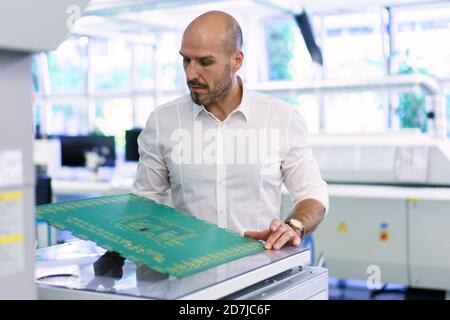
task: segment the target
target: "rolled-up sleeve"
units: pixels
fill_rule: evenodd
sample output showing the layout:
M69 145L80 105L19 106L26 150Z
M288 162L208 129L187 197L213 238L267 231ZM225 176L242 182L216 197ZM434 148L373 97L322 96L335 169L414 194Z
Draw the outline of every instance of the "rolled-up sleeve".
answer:
M145 128L138 137L138 148L140 157L138 165L136 178L132 187L132 193L149 198L159 203L166 203L170 184L168 176L168 170L159 146L159 131L156 111L153 111L149 117Z
M296 109L292 109L289 116L287 128L286 147L284 157L281 166L283 182L287 189L290 193L294 200L294 206L304 199L314 199L322 203L328 214L329 201L326 182L322 179L318 164L314 158L310 147L308 144L308 132L304 121Z

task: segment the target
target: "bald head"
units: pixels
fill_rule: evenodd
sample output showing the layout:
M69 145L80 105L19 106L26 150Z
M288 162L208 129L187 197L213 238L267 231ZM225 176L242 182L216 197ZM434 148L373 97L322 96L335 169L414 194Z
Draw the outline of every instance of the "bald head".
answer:
M209 11L199 16L190 23L183 34L183 42L193 40L191 39L202 40L211 43L217 42L225 48L226 53L231 54L237 49L242 49L243 40L242 31L236 19L227 13L220 11Z
M198 17L189 24L183 35L180 51L180 54L183 58L183 66L186 76L187 83L190 89L192 101L199 105L210 106L218 106L222 103L227 104L231 100L241 96L241 88L238 81L237 72L242 65L244 57L242 50L242 33L238 23L232 16L224 12L216 11L210 11Z

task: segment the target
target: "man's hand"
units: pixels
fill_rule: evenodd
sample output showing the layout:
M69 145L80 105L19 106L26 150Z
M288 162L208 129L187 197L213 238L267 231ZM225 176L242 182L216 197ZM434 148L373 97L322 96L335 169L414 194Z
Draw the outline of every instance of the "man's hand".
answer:
M287 243L288 243L297 247L299 246L301 242L300 238L297 234L289 225L278 219L274 219L270 225L269 229L262 231L245 231L244 236L252 238L256 240L261 240L265 241L265 249L279 249L283 247Z

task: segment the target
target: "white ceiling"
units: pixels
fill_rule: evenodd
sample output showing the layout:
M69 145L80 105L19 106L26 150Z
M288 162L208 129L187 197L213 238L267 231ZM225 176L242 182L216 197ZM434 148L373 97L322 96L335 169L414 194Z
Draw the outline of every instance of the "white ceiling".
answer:
M328 13L344 11L363 11L375 7L398 6L422 4L437 3L439 1L433 0L271 0L270 2L286 5L291 8L302 6L310 13ZM450 1L441 1L439 2L450 2Z
M290 10L297 9L303 7L312 13L321 12L334 12L343 10L346 11L364 10L374 6L395 6L445 2L450 2L443 0L253 0L249 2L259 3L263 3ZM212 5L212 7L219 6L221 2L227 3L240 2L233 0L91 0L88 10L97 10L109 8L140 6L145 6L150 9L184 7L194 5Z
M75 33L82 33L87 30L91 32L110 32L142 34L148 34L153 31L170 30L183 30L197 15L210 10L223 10L235 16L239 21L256 17L260 19L285 15L305 9L309 14L322 13L351 12L369 10L382 6L398 6L437 3L450 3L450 1L422 0L162 0L91 0L85 14L86 18L80 20L75 29Z
M129 20L137 21L143 24L156 25L162 28L184 30L187 25L200 14L210 10L219 10L228 12L240 20L250 15L261 18L274 15L275 14L280 14L272 8L265 5L258 4L250 0L235 0L231 1L222 1L198 3L187 6L176 6L169 8L164 8L138 12L125 13L120 15L121 18Z

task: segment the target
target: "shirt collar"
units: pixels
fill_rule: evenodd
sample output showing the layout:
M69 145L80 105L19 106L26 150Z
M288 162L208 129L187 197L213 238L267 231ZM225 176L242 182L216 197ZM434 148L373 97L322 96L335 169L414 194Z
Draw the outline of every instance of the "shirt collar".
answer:
M238 82L239 84L242 88L242 97L241 102L238 106L232 113L241 112L248 123L249 119L250 113L250 108L248 96L248 92L241 78L238 75ZM192 102L193 108L193 118L194 122L198 117L199 115L203 110L205 113L209 113L205 108L204 106L196 104L197 103Z

